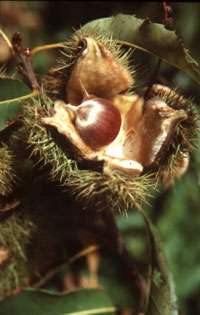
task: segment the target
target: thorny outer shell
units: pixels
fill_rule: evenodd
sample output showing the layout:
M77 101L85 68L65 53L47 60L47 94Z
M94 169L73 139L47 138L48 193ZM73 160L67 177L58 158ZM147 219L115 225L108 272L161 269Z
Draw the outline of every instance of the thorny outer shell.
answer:
M190 157L188 152L180 152L179 155L174 164L173 167L169 167L162 170L160 179L162 182L165 188L167 188L173 185L175 180L180 178L187 170L189 166Z
M137 95L130 96L120 95L113 99L113 103L121 111L122 124L118 135L112 143L102 148L102 150L96 151L84 143L72 122L70 114L65 103L61 101L56 101L54 108L55 112L52 117L45 117L42 119L43 123L53 126L70 141L79 152L82 157L89 160L105 161L104 173L108 173L114 169L118 169L133 176L137 176L141 174L144 167L152 165L155 161L159 153L168 143L176 125L182 120L186 119L188 114L183 110L175 110L169 106L159 98L153 97L146 102Z
M61 101L56 102L54 108L54 115L51 117L43 117L42 122L48 125L52 125L72 143L75 149L83 159L89 160L104 161L104 173L110 173L115 169L123 171L134 176L138 176L144 171L152 166L159 168L159 159L174 141L173 137L176 131L177 125L182 121L187 119L187 111L180 106L184 99L174 91L162 85L154 85L149 93L149 99L146 101L137 95L126 95L125 92L130 88L134 81L129 70L129 66L127 62L121 63L124 57L119 54L115 54L115 50L111 49L114 43L110 46L109 39L105 40L82 34L82 36L76 38L72 43L74 48L81 44L85 44L82 51L74 57L72 49L71 52L73 61L66 86L66 97L68 105ZM117 136L111 143L100 148L95 148L79 134L77 128L74 126L70 112L70 105L80 105L85 95L89 94L98 97L111 100L116 108L120 111L122 121L120 130ZM172 97L177 106L171 106L162 96L163 92ZM180 160L185 158L181 156Z
M134 143L132 147L133 147L133 158L140 162L144 166L150 166L154 162L160 151L167 142L170 141L170 137L173 133L174 129L179 122L186 119L188 114L183 110L175 110L170 107L164 102L160 98L155 97L148 100L145 104L145 109L140 121L138 123L136 129L136 135L133 139Z

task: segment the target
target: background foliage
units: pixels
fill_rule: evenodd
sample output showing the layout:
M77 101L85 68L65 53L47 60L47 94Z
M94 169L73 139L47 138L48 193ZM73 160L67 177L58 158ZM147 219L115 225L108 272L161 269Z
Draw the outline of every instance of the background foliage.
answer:
M200 144L192 158L188 173L171 189L157 194L153 200L153 206L145 209L150 213L160 232L163 242L166 255L175 280L179 306L182 315L194 315L200 313L199 289L200 285L200 250L199 241L200 219L199 213L200 195ZM5 4L0 4L0 22L6 32L11 35L14 31L20 31L25 39L26 45L32 47L42 44L62 41L72 33L72 27L77 28L91 20L112 15L120 12L130 14L135 14L141 18L149 17L154 22L162 23L163 17L162 3L132 2L114 1L116 2L96 1L74 2L70 1L60 2L49 1L33 2L12 2L6 1L7 9ZM172 3L174 21L177 32L183 39L185 46L189 48L192 55L196 60L200 61L199 53L200 49L199 33L200 25L200 3ZM162 64L160 74L168 86L177 88L186 96L194 98L196 104L200 104L200 90L198 85L182 72L172 67ZM134 250L136 256L142 252L142 245L137 233L141 224L140 220L134 214L130 214L128 218L118 217L118 223L125 236L129 248ZM148 77L155 62L152 56L135 52L135 60L140 71L139 80L145 81L145 77ZM35 58L34 67L39 73L44 73L56 56L41 54ZM114 293L115 289L115 283L111 283ZM103 273L102 279L107 276Z

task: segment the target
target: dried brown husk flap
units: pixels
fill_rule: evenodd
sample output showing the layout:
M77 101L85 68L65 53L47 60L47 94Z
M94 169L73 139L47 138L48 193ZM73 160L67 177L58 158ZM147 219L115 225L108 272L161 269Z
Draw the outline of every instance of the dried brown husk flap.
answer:
M85 37L84 40L85 44L85 48L82 52L77 61L73 67L66 88L66 92L68 103L79 105L84 97L82 85L88 93L88 94L109 99L122 92L128 90L133 83L133 79L128 69L119 63L118 61L108 48L100 42L95 41L92 37Z

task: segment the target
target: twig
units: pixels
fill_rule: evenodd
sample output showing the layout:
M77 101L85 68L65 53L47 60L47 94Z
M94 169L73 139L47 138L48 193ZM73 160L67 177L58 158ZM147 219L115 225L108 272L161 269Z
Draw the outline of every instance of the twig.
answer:
M7 44L10 49L12 54L14 54L13 48L12 44L6 34L0 29L0 36L2 36L2 37Z
M84 249L75 255L63 262L59 265L49 270L46 275L37 282L38 283L33 284L33 287L36 288L40 287L43 285L54 276L60 272L66 269L66 267L79 259L86 256L99 250L99 246L97 245L92 245Z
M25 81L28 85L33 91L39 91L40 87L32 67L32 59L31 50L28 48L23 48L22 43L22 39L19 33L14 33L13 37L12 38L12 44L15 55L18 63L17 68L19 72L23 76Z
M64 43L56 43L54 44L50 44L36 47L31 50L32 56L43 51L54 49L62 48L66 47L64 45Z
M36 96L38 94L38 90L37 92L36 90L26 95L20 97L4 100L6 101L0 101L0 107L1 105L5 106L3 105L8 104L12 105L12 104L17 102L21 102L32 97Z

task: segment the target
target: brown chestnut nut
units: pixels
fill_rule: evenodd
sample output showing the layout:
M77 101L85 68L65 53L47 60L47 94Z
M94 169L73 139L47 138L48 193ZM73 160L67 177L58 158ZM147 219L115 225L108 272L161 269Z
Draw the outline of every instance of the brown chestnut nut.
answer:
M104 146L109 144L115 139L119 132L121 125L121 116L119 111L113 105L111 101L101 98L89 98L84 101L78 106L72 106L75 110L75 116L74 123L78 132L83 140L87 144L92 148L97 149Z

